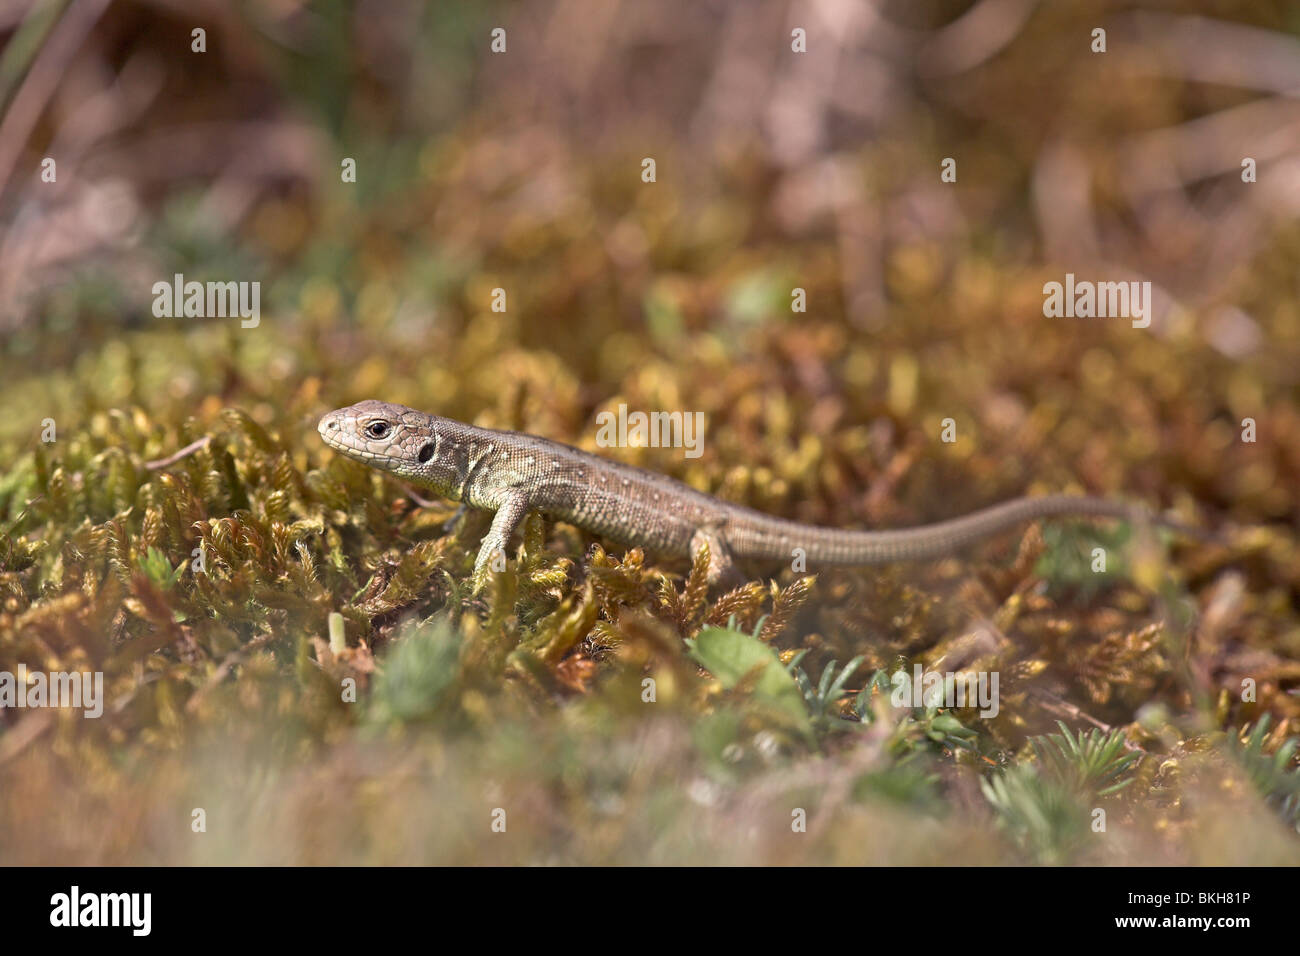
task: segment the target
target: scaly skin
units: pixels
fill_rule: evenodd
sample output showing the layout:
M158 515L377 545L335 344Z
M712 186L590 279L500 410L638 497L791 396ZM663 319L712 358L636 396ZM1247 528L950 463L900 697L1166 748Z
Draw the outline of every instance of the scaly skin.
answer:
M802 548L809 563L868 565L932 558L952 553L980 539L1025 522L1065 514L1142 520L1178 528L1143 508L1094 497L1054 496L1015 499L954 519L915 528L879 531L828 529L784 520L714 498L661 474L606 459L557 442L522 433L479 428L393 404L370 400L326 414L317 429L327 444L339 452L466 505L496 513L476 560L475 584L481 586L493 555L505 553L509 538L529 511L537 510L609 538L666 555L694 556L702 545L709 545L711 581L730 573L733 559L789 560L795 548Z

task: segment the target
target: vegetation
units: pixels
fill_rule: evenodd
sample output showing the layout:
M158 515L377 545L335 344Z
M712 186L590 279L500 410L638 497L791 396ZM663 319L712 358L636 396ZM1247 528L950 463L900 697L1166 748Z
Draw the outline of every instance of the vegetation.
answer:
M108 704L99 720L64 711L0 710L0 861L8 863L1296 863L1300 855L1300 408L1295 371L1300 365L1299 227L1255 210L1251 245L1207 287L1184 274L1178 309L1145 333L1119 321L1044 319L1041 285L1062 273L1032 220L1029 180L1048 145L1046 93L1069 103L1097 172L1097 221L1133 240L1108 148L1120 129L1165 127L1238 102L1187 80L1077 71L1042 76L1073 15L1047 4L969 91L1021 123L958 110L959 77L911 90L883 130L787 166L758 135L693 146L674 124L677 86L665 85L661 110L620 103L642 125L605 128L546 98L517 103L531 20L517 10L521 73L494 79L480 52L490 13L452 6L404 39L455 74L460 107L432 93L424 126L375 70L365 83L330 68L351 27L326 16L291 52L240 20L209 41L271 44L257 65L209 58L211 88L178 88L196 122L221 89L264 89L315 132L305 170L250 187L248 211L227 227L213 225L212 176L185 175L122 206L133 241L82 255L30 294L0 345L0 669L103 671ZM830 526L902 526L947 518L1020 493L1083 490L1138 499L1223 534L1217 543L1151 535L1147 529L1069 523L1024 529L940 562L858 570L748 566L742 587L710 590L703 562L670 561L531 515L506 571L477 599L469 578L486 521L327 451L314 430L325 410L376 397L487 426L521 429L594 450L595 415L618 407L703 410L709 423L700 459L642 447L608 452L769 513ZM174 274L262 281L262 320L154 318L149 285ZM894 674L925 670L1000 674L1000 708L894 705ZM1173 228L1124 260L1154 270L1201 239ZM853 223L873 215L879 284L870 289ZM175 39L166 29L135 32L125 17L104 21L141 49ZM807 184L843 177L847 206L821 207ZM954 191L937 194L939 158L962 156ZM138 150L164 121L150 113L131 127ZM1268 5L1226 4L1280 32ZM1225 351L1225 336L1248 326L1258 346ZM358 157L358 183L339 183L339 156ZM640 181L645 154L658 158L657 182ZM956 420L957 442L937 440L944 418ZM808 312L791 312L792 288L806 290ZM1243 418L1258 422L1257 441L1240 441Z

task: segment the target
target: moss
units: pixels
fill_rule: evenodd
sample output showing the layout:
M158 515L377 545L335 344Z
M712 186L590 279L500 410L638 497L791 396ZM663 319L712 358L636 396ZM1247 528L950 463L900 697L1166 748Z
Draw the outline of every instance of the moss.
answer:
M1187 328L1213 320L1212 302L1156 337L1107 323L1045 322L1033 228L1017 214L1059 102L1033 101L1037 126L973 137L962 177L985 192L960 194L980 223L943 244L886 228L876 290L855 273L851 228L782 220L781 167L754 147L716 156L707 176L670 175L640 191L626 144L528 138L488 112L393 148L395 181L343 200L328 189L260 198L241 235L210 237L195 220L195 196L171 193L150 209L140 243L148 268L189 262L265 277L262 324L153 318L137 284L94 269L32 300L34 319L0 343L0 670L102 670L109 704L103 717L0 710L0 842L6 863L345 862L1296 862L1296 734L1300 726L1300 419L1295 400L1294 225L1268 228L1218 292L1247 311L1271 347L1234 361ZM611 453L768 512L831 526L899 526L950 517L1019 493L1084 489L1136 498L1228 533L1223 544L1151 539L1139 528L1030 527L935 564L810 573L757 565L738 588L709 590L702 565L670 560L532 517L507 570L480 599L468 584L485 516L419 502L402 484L327 451L314 430L323 411L371 396L593 448L595 415L614 406L701 410L709 422L701 459L638 447ZM835 160L875 199L926 202L932 144L892 131ZM996 716L968 703L893 707L893 674L914 667L1001 677ZM998 57L983 81L1009 103L1055 60L1036 41ZM785 675L707 673L689 649L718 632ZM1069 85L1081 114L1114 136L1105 93ZM1143 107L1160 122L1176 120L1177 92L1158 89ZM699 170L691 150L665 142L659 169ZM214 840L196 844L187 825L193 807L207 808ZM489 813L504 807L515 841L493 841ZM924 122L969 139L964 125L934 108ZM812 825L792 843L788 820L800 808ZM1237 441L1243 417L1261 422L1256 443ZM812 307L793 314L787 290L798 284ZM957 421L959 442L936 440L944 418ZM490 310L495 287L509 290L507 312ZM1091 570L1095 546L1109 553L1104 575Z

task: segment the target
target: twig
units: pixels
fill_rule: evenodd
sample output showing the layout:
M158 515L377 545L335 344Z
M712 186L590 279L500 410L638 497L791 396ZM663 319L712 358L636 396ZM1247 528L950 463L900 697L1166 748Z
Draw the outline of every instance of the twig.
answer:
M1068 701L1050 692L1039 689L1031 689L1030 693L1039 700L1040 706L1050 713L1073 718L1091 724L1105 733L1112 733L1116 728L1090 715ZM1125 735L1123 742L1125 749L1130 752L1146 753L1143 749L1133 745Z
M255 637L243 645L228 653L202 686L195 691L185 705L185 710L190 713L195 712L210 692L224 681L226 676L234 666L244 662L249 653L265 646L274 638L275 634L268 632Z
M211 436L205 436L188 445L171 455L161 459L145 462L145 467L150 470L158 470L168 467L184 458L205 447L211 442Z
M0 123L0 192L4 189L16 163L44 109L86 37L107 8L109 0L83 0L68 8L46 39Z
M0 766L14 758L52 726L55 714L50 709L28 714L22 719L0 739Z
M404 484L403 486L410 498L419 506L425 508L439 507L441 503L424 498L419 494L410 486Z

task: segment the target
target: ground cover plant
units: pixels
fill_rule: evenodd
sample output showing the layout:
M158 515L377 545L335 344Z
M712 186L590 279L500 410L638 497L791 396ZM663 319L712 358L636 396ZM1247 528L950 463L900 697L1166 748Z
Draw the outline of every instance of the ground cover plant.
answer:
M983 60L939 56L961 3L887 9L905 43L885 57L865 24L808 19L809 53L790 48L802 14L766 3L585 18L556 5L319 5L313 16L213 10L200 24L152 5L111 5L63 67L118 76L93 127L52 92L5 179L0 377L0 672L102 672L103 716L51 709L0 709L0 861L8 863L1296 863L1300 858L1300 233L1286 198L1295 152L1261 158L1259 181L1244 183L1239 162L1278 116L1247 70L1234 86L1185 67L1195 36L1178 3L1141 15L1122 3L1089 14L1045 4ZM1201 541L1124 523L1043 522L937 561L859 570L745 564L743 585L710 588L703 561L669 560L533 514L486 592L473 594L470 571L488 520L328 451L315 431L324 411L377 397L483 426L529 431L652 469L767 513L832 527L900 527L952 517L1021 493L1086 492L1138 500L1216 535ZM1118 262L1157 281L1166 299L1154 326L1044 316L1044 283ZM705 451L595 447L597 415L620 407L703 411ZM261 318L158 316L154 282L259 280ZM1214 15L1241 63L1264 63L1260 37L1300 46L1287 5L1221 3ZM11 23L0 69L7 118L64 11ZM997 713L896 693L917 670L1000 676ZM1220 123L1225 166L1188 171L1188 157L1197 123ZM816 63L833 44L845 68L819 86ZM57 183L39 179L44 155L61 156ZM1097 24L1113 43L1103 58L1088 47ZM1084 179L1073 205L1042 202ZM504 23L510 46L495 57L491 31ZM739 94L726 79L771 74ZM206 27L207 53L192 52L192 27ZM1300 53L1275 52L1282 66L1300 74Z

